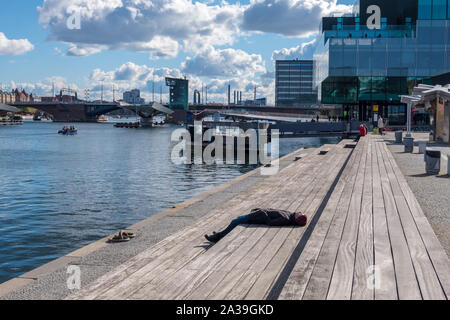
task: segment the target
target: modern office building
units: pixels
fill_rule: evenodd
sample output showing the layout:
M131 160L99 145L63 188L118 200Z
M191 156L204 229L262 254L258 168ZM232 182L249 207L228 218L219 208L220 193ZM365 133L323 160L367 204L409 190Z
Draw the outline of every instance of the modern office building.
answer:
M404 124L406 120L406 106L400 102L400 95L409 94L418 83L431 83L442 74L450 72L450 0L361 0L356 3L352 14L339 17L326 17L322 20L319 46L314 56L315 64L315 76L314 83L318 90L321 104L343 105L345 116L364 121L375 121L379 114L388 119L390 124Z
M317 103L317 91L313 86L313 76L314 64L312 60L276 60L276 67L275 102L277 107L304 107L313 105Z

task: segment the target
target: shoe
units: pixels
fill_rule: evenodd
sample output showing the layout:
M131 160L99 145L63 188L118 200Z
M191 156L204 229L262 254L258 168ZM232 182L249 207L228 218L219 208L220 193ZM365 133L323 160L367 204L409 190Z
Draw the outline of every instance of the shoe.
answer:
M215 243L217 243L221 238L221 237L218 233L214 232L213 233L212 235L205 235L205 238L209 241Z

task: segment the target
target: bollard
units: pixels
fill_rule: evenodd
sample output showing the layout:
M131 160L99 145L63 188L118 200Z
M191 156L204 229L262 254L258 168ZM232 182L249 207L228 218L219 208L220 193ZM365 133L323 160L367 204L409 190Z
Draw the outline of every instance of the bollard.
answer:
M439 150L435 150L427 149L426 152L425 164L426 166L426 173L429 174L439 174L440 171L441 153Z
M404 140L404 147L405 145L404 152L407 153L412 153L414 148L414 138L412 137L405 137Z
M447 155L447 175L450 175L450 153L448 154Z
M420 141L418 142L419 150L419 154L424 154L426 152L427 142L428 141Z
M397 144L401 144L402 143L403 133L402 131L396 131L395 134L395 141Z

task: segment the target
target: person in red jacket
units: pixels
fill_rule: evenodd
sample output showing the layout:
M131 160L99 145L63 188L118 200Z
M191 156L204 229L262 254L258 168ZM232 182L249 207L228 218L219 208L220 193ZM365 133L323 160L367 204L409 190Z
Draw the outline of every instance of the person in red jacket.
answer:
M360 132L360 136L364 137L365 136L367 135L367 131L366 127L362 124L361 123L359 130Z
M211 235L205 235L205 238L209 241L215 243L224 237L229 233L236 227L241 224L247 224L277 226L305 226L307 223L307 216L299 212L291 212L282 210L270 209L265 209L258 208L251 210L250 214L239 217L233 220L228 227L224 230L218 233L215 232Z

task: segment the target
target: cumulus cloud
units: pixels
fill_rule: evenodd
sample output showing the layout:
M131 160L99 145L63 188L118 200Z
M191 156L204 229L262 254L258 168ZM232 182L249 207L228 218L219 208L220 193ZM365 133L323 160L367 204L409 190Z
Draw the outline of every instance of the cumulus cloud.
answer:
M253 54L249 54L244 51L230 48L226 49L215 49L211 47L193 57L188 57L182 64L182 70L187 73L202 76L253 76L257 73L265 72L266 70L261 55Z
M138 65L132 62L128 62L113 70L107 71L99 69L95 69L89 77L91 92L98 95L103 84L105 88L111 88L114 83L118 95L121 92L135 88L140 89L142 95L149 101L152 97L153 85L155 90L156 99L159 99L160 87L163 91L163 101L168 101L167 88L165 85L165 77L172 77L181 78L186 74L184 70L165 68L154 68L144 65ZM232 90L243 91L243 99L253 99L254 87L257 86L257 97L267 97L270 104L274 102L274 80L273 73L265 73L258 77L249 76L243 73L240 77L236 74L230 77L213 79L203 78L196 75L186 75L189 81L190 101L192 98L194 89L201 91L202 86L208 88L208 102L226 103L228 86L231 85Z
M329 16L334 13L346 13L351 12L351 6L337 4L337 0L251 0L250 5L243 13L242 29L249 31L256 31L274 33L294 37L308 37L318 32L321 18L325 16Z
M30 41L26 39L22 39L14 40L8 39L4 33L0 32L0 55L20 55L30 51L34 49L34 45L29 42Z
M178 52L180 44L191 50L202 49L207 45L224 45L233 43L235 34L239 31L237 20L244 8L238 4L211 5L191 0L49 0L44 0L42 7L38 7L39 20L50 32L49 40L70 43L69 54L76 55L87 55L95 53L104 48L113 49L125 49L149 52L152 58L174 57ZM71 29L67 27L67 20L74 14L79 15L80 29Z
M275 50L272 55L272 61L279 60L292 60L296 59L311 60L313 59L313 55L317 46L317 39L311 40L313 41L302 43L301 45L291 48L284 48L280 50Z
M10 89L16 89L14 88L23 89L28 93L32 93L36 96L51 96L53 93L53 86L57 94L62 88L70 88L76 90L80 90L77 84L71 83L64 77L56 76L48 77L38 81L35 83L20 82L10 81L9 85Z
M86 56L95 54L100 52L106 48L108 48L104 46L94 45L87 46L85 45L74 45L72 44L67 51L67 55L70 56Z

